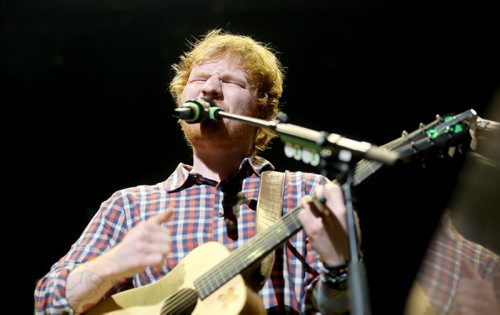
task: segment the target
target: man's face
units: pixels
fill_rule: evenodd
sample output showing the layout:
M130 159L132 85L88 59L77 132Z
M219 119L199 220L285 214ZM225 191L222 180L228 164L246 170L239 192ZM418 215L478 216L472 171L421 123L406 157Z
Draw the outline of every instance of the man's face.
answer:
M191 99L205 97L212 99L220 108L229 113L248 116L257 116L257 108L249 80L245 71L235 59L227 58L211 60L195 65L192 70L182 95L182 103ZM181 122L182 129L188 139L194 147L208 146L226 148L237 146L252 146L256 128L247 124L228 119L218 121L207 120L199 124L189 124L185 122Z

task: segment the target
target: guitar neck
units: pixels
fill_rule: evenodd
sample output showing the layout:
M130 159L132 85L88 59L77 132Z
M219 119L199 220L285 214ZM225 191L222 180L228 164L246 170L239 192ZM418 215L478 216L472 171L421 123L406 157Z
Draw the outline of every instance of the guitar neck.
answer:
M415 158L420 153L424 153L431 148L440 144L443 146L450 146L450 140L460 141L461 138L468 135L467 131L470 129L470 125L476 123L477 115L472 108L461 113L443 120L439 117L433 121L425 125L422 124L419 128L409 133L403 132L402 136L381 146L382 148L394 151L399 154L399 160L407 162ZM355 187L384 166L382 163L370 160L362 160L357 163L353 183Z
M238 248L226 259L195 280L194 284L198 292L199 297L202 299L210 295L228 281L256 262L263 258L273 250L283 244L289 238L298 232L302 227L298 218L298 214L303 206L298 206L282 217L267 229L257 234L249 241ZM358 165L356 170L360 167Z
M302 206L298 206L275 223L272 226L256 235L249 241L237 249L227 258L194 281L195 286L201 299L203 299L208 296L224 284L235 276L239 274L254 263L258 261L285 242L289 238L295 234L302 228L297 216Z
M242 272L256 262L263 258L273 250L281 245L289 238L295 234L302 228L298 218L298 214L302 207L297 206L267 229L259 233L232 253L229 257L212 268L194 281L199 297L203 300L231 279ZM407 160L417 153L425 151L438 144L446 144L450 140L466 133L467 126L459 124L476 118L475 110L468 110L443 121L439 118L428 124L421 126L416 130L410 133L405 133L400 137L382 146L387 149L397 151L402 159ZM353 184L358 185L382 167L382 163L365 160L361 160L356 165L354 175ZM452 127L460 125L460 130Z

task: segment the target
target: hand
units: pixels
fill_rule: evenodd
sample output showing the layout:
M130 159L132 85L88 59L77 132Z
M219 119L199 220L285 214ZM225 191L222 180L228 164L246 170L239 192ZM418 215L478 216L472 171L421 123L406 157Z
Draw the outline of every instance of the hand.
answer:
M347 231L347 212L345 206L341 187L334 182L329 182L323 186L319 186L315 191L315 196L319 199L326 199L325 205L315 201L309 196L304 197L301 201L303 208L298 215L299 220L312 245L320 256L321 260L328 265L333 266L346 263L350 259L349 250L349 243Z
M482 279L479 273L468 262L464 261L462 263L462 274L458 284L456 292L451 306L450 315L489 315L500 314L500 306L499 302L496 298L493 283L485 279Z
M145 221L138 224L128 232L120 244L98 257L78 266L69 275L67 280L66 295L68 302L75 311L80 312L86 311L95 305L118 280L131 277L143 271L147 266L159 267L163 266L170 248L171 237L168 230L160 225L171 217L173 211L169 210L152 217Z
M133 276L143 271L147 266L161 267L165 264L167 255L170 251L171 239L169 231L160 225L166 221L172 216L172 209L159 214L148 219L147 221L141 222L129 231L121 243L102 256L101 258L106 261L113 270L111 273L115 274L117 279L124 278Z

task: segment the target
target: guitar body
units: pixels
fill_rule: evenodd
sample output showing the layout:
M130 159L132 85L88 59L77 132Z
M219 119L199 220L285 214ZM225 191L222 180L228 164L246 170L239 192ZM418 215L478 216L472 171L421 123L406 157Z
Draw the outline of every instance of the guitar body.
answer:
M114 315L136 314L147 315L188 314L202 315L241 314L265 314L265 309L259 296L256 292L248 288L242 276L238 275L216 290L204 300L199 300L194 287L194 280L230 255L229 251L222 245L216 242L208 242L198 247L191 252L173 269L164 277L158 281L142 287L132 289L115 294L100 303L86 314L93 315L109 314Z
M247 285L240 273L276 248L302 228L298 216L301 206L299 205L265 230L261 231L251 240L244 244L230 255L229 251L221 244L214 242L208 242L198 247L190 253L171 271L157 282L138 288L118 293L103 301L86 314L93 315L107 314L112 315L184 315L188 314L205 315L267 314L258 294ZM474 110L468 110L457 115L440 118L410 133L405 133L399 138L383 146L398 153L401 160L406 161L420 153L434 149L439 152L449 151L453 145L461 144L459 140L469 135L470 126L477 117ZM354 177L354 185L358 184L382 167L382 163L371 160L362 160L356 164L356 173ZM199 296L205 297L202 301ZM195 288L195 282L199 287Z

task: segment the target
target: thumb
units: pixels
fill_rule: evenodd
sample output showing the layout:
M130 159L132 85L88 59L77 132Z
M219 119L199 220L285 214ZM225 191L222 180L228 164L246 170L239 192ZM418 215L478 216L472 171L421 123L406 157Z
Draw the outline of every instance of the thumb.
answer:
M170 208L165 211L155 215L147 220L148 223L151 223L159 225L166 222L173 217L173 210Z

